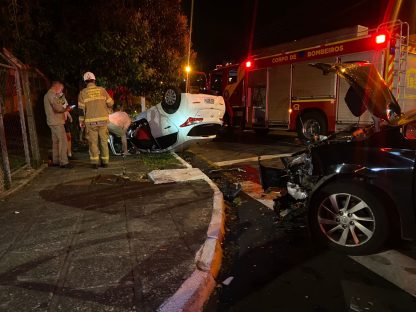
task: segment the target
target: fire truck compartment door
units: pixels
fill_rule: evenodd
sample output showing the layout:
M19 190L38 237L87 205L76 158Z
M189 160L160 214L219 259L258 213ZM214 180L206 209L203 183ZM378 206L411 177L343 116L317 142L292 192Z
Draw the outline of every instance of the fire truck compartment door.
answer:
M406 88L405 93L405 97L402 109L405 113L406 112L410 110L416 109L416 54L409 53L408 56L407 61L406 82L405 86Z
M266 97L267 75L267 69L261 69L259 70L250 71L248 77L248 91L247 98L248 102L246 116L247 120L246 121L246 126L262 127L266 127Z
M368 124L372 122L371 114L367 111L362 114L359 118L354 116L351 112L347 105L345 101L345 97L350 86L345 79L339 79L338 97L337 102L338 103L337 110L337 115L336 119L338 124L339 124L338 128L342 128L341 124L349 124L358 122L363 125ZM355 61L368 61L374 64L376 68L380 71L381 65L381 58L373 51L366 51L368 52L363 52L345 55L341 56L340 61L341 63ZM328 74L334 76L336 75Z
M304 62L302 63L297 63L293 65L293 72L292 95L295 99L310 100L326 98L335 98L336 90L336 75L322 75L322 72L317 71L308 64L311 62ZM318 60L318 62L329 63L337 62L335 58L324 58Z
M269 68L269 74L268 95L267 99L268 99L267 107L269 124L287 124L289 116L288 112L290 104L290 90L291 68L289 64Z

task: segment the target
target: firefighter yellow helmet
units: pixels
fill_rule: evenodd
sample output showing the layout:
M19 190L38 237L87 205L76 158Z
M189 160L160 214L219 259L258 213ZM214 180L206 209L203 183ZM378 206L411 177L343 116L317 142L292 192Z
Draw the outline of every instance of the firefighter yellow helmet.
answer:
M88 72L84 73L83 77L84 81L92 80L96 80L95 75L91 72Z

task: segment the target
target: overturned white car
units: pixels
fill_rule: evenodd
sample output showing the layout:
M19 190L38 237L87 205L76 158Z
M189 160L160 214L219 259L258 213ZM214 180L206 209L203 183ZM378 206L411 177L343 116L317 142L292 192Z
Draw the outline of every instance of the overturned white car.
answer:
M127 138L129 151L133 153L137 151L146 152L155 152L178 151L185 149L192 143L214 139L223 122L223 118L225 111L225 106L224 99L220 96L216 96L204 94L199 94L181 93L177 88L168 88L165 92L162 102L143 112L134 119L127 132ZM120 155L122 151L121 144L121 140L110 132L110 147L113 154Z

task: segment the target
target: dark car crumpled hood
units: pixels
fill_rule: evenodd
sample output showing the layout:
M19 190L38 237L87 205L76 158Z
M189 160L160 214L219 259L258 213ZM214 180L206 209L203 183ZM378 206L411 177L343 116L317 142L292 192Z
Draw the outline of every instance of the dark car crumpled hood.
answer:
M336 74L347 81L351 86L346 95L346 103L353 114L358 117L367 110L375 116L386 121L392 125L397 125L401 115L401 109L389 88L373 64L366 62L353 62L349 63L336 63L334 64L320 63L309 64L312 66L321 69L326 74L332 72Z

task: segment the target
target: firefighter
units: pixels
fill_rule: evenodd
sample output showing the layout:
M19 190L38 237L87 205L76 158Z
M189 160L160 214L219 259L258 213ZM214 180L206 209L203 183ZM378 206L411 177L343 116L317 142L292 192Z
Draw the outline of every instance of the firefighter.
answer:
M112 99L104 88L95 85L95 81L96 79L94 74L90 72L86 72L83 76L86 86L79 94L78 102L78 106L80 110L80 127L85 129L86 133L86 137L89 143L90 162L93 168L97 169L101 159L101 167L108 167L109 160L108 137L108 130L107 125L109 121L109 114L114 103L113 99Z

